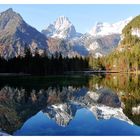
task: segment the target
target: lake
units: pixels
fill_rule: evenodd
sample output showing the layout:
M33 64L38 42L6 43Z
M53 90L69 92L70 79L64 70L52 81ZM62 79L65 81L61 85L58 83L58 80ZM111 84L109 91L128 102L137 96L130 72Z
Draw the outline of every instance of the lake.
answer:
M119 136L136 135L140 135L140 76L135 74L109 74L105 75L97 74L99 75L83 76L85 75L77 76L50 76L46 77L24 76L0 76L0 131L3 133L16 136L107 136L111 136L115 135Z

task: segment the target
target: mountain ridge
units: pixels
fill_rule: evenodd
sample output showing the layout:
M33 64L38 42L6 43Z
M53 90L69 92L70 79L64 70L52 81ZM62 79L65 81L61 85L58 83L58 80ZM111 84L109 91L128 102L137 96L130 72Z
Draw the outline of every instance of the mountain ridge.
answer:
M24 49L27 47L31 49L32 53L34 53L36 48L41 49L39 50L46 49L47 49L46 37L34 28L27 24L20 15L12 10L12 8L9 9L5 11L0 14L0 53L1 57L4 57L5 59L10 58L17 56L23 56L24 54Z
M56 52L61 53L63 57L87 56L91 55L96 58L104 56L112 52L118 45L121 39L121 37L120 32L110 32L110 31L104 34L103 35L105 29L106 31L106 26L110 26L108 27L112 29L112 25L121 25L121 29L117 30L118 31L122 30L122 25L126 24L131 18L118 22L114 24L108 24L98 23L99 28L99 32L95 32L82 34L77 32L74 26L70 20L66 16L62 16L58 17L54 23L49 25L46 29L41 32L38 31L34 28L26 23L23 19L20 14L14 12L12 8L9 8L9 9L5 11L0 14L0 56L6 58L4 59L9 59L14 57L23 56L25 55L24 50L25 52L25 48L30 48L32 55L34 55L36 50L37 50L40 55L44 53L42 52L47 52L47 54L52 55L56 53ZM94 30L92 31L96 31L96 26L95 25ZM100 26L102 27L103 25L103 30Z

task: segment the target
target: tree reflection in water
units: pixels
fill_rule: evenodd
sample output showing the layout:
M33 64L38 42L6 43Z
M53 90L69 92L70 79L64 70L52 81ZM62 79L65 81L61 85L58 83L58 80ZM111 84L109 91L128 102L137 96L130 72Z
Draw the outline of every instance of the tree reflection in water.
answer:
M82 79L78 77L69 78L63 77L51 78L34 78L32 77L19 79L13 78L6 78L3 80L4 77L1 78L0 101L0 128L4 131L12 135L17 129L21 128L25 121L27 120L41 110L45 114L50 118L54 120L58 125L65 127L73 120L77 111L82 108L86 108L92 112L97 119L105 119L116 118L120 120L128 122L129 124L133 124L140 125L140 88L139 75L111 74L112 75L82 77Z

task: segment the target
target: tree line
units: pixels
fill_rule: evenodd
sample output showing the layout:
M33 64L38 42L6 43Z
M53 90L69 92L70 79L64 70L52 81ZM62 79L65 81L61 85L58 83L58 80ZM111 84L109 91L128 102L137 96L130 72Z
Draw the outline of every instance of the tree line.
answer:
M26 49L24 58L20 56L12 58L8 60L3 59L5 58L0 58L0 73L21 73L35 75L54 75L65 74L66 72L75 71L81 71L85 70L89 68L88 61L88 59L81 57L76 56L76 57L71 58L67 57L63 57L61 53L57 53L54 55L48 57L45 53L42 56L36 51L34 56L31 54L30 49Z

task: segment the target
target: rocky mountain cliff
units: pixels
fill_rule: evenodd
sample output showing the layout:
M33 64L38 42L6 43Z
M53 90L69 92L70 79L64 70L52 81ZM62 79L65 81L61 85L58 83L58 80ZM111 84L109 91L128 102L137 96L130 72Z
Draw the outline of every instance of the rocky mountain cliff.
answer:
M42 30L42 33L48 37L58 38L69 39L77 37L79 37L83 34L79 33L77 33L75 28L74 26L68 18L69 17L61 16L59 17L58 17L54 23L49 25L47 28L47 29Z
M100 37L95 37L89 34L85 34L79 38L75 40L71 40L68 42L72 45L70 46L74 46L75 49L80 50L77 52L81 52L83 54L88 55L86 54L91 55L97 58L97 57L101 57L110 53L116 48L120 40L120 34L116 34L108 35ZM80 49L83 48L85 49Z
M5 58L5 59L19 56L19 55L23 56L25 47L27 47L31 49L32 53L34 53L35 49L38 48L41 54L42 51L41 50L47 49L47 46L46 37L34 28L27 24L19 14L15 12L14 12L11 8L1 13L0 14L0 56Z

